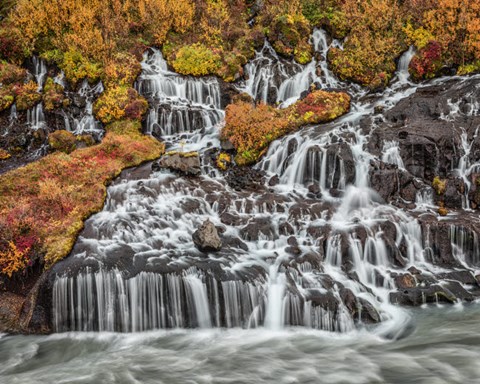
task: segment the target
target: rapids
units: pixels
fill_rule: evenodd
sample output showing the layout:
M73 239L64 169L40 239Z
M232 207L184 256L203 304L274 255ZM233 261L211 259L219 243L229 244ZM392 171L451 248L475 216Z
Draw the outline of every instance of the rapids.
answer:
M229 329L151 331L131 334L105 333L66 333L47 336L0 336L0 382L9 384L66 383L166 384L271 383L387 384L391 383L446 384L475 384L480 376L480 339L478 332L479 306L453 306L414 310L409 324L412 334L400 340L391 341L365 331L342 334L296 328L278 331Z

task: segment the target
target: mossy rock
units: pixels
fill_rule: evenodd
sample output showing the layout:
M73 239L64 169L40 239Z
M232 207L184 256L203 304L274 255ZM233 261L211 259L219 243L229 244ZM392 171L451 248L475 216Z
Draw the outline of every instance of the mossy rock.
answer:
M63 152L68 154L72 152L76 149L77 145L77 139L74 134L68 131L64 130L59 130L49 134L48 139L49 146L54 150Z

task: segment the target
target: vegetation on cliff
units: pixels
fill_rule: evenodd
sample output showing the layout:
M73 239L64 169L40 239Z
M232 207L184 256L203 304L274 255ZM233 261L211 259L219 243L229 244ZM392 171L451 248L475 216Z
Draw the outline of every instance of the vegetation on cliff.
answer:
M16 65L35 53L58 65L73 85L85 77L93 81L101 79L108 83L116 82L115 72L124 68L126 62L138 63L146 46L151 45L162 47L167 60L179 73L193 75L216 75L230 82L242 74L242 67L267 37L278 53L304 63L310 62L313 52L308 40L313 27L324 27L336 38L342 39L342 47L332 47L329 57L333 70L341 77L375 88L387 84L395 71L395 61L410 44L417 48L418 56L412 63L412 72L417 79L429 78L436 75L442 67L456 68L461 74L480 70L480 4L474 0L373 0L366 2L351 0L267 0L260 2L249 0L61 0L16 0L9 0L0 9L0 15L6 16L0 26L0 58ZM439 47L439 57L434 64L428 58L432 47Z
M140 123L124 121L115 123L107 127L107 133L101 144L67 153L63 152L55 152L38 161L0 176L0 274L11 276L35 262L39 255L44 255L44 261L47 267L62 259L69 253L79 232L83 227L83 221L92 214L102 209L106 192L106 184L120 173L122 169L137 165L144 161L158 158L164 151L164 145L152 138L140 134ZM57 136L56 143L61 140Z
M270 143L282 136L295 131L307 124L316 124L330 121L348 112L350 105L350 96L342 92L336 92L314 91L305 98L284 109L278 109L269 105L263 104L255 105L241 97L234 103L229 105L226 110L226 122L221 134L224 139L228 139L233 145L237 152L235 160L238 165L254 164L267 151Z

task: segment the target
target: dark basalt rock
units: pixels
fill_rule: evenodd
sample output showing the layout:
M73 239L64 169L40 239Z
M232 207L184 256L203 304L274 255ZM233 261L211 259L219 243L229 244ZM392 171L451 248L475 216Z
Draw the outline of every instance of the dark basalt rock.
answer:
M248 167L235 167L230 170L227 174L225 179L230 187L236 190L259 190L264 188L265 180L265 174L263 171L255 169Z
M222 242L218 234L217 228L215 226L210 220L206 220L198 230L193 233L192 238L195 245L200 251L205 252L216 252L222 249Z
M190 153L191 154L173 153L175 154L167 155L163 156L160 160L152 165L152 170L159 170L163 168L169 169L180 173L186 175L195 176L201 174L201 166L200 159L198 154Z

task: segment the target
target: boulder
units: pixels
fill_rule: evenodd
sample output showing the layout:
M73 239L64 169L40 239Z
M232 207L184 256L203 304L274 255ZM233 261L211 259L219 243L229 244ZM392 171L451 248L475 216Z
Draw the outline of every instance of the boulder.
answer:
M222 242L218 234L217 228L215 226L211 221L207 219L198 230L194 232L192 237L195 245L200 251L205 252L214 252L219 251L222 247Z
M201 174L201 166L200 159L198 153L194 152L187 153L175 152L177 153L167 154L164 156L157 162L152 165L152 170L158 170L162 168L166 168L178 172L182 174L195 176Z

